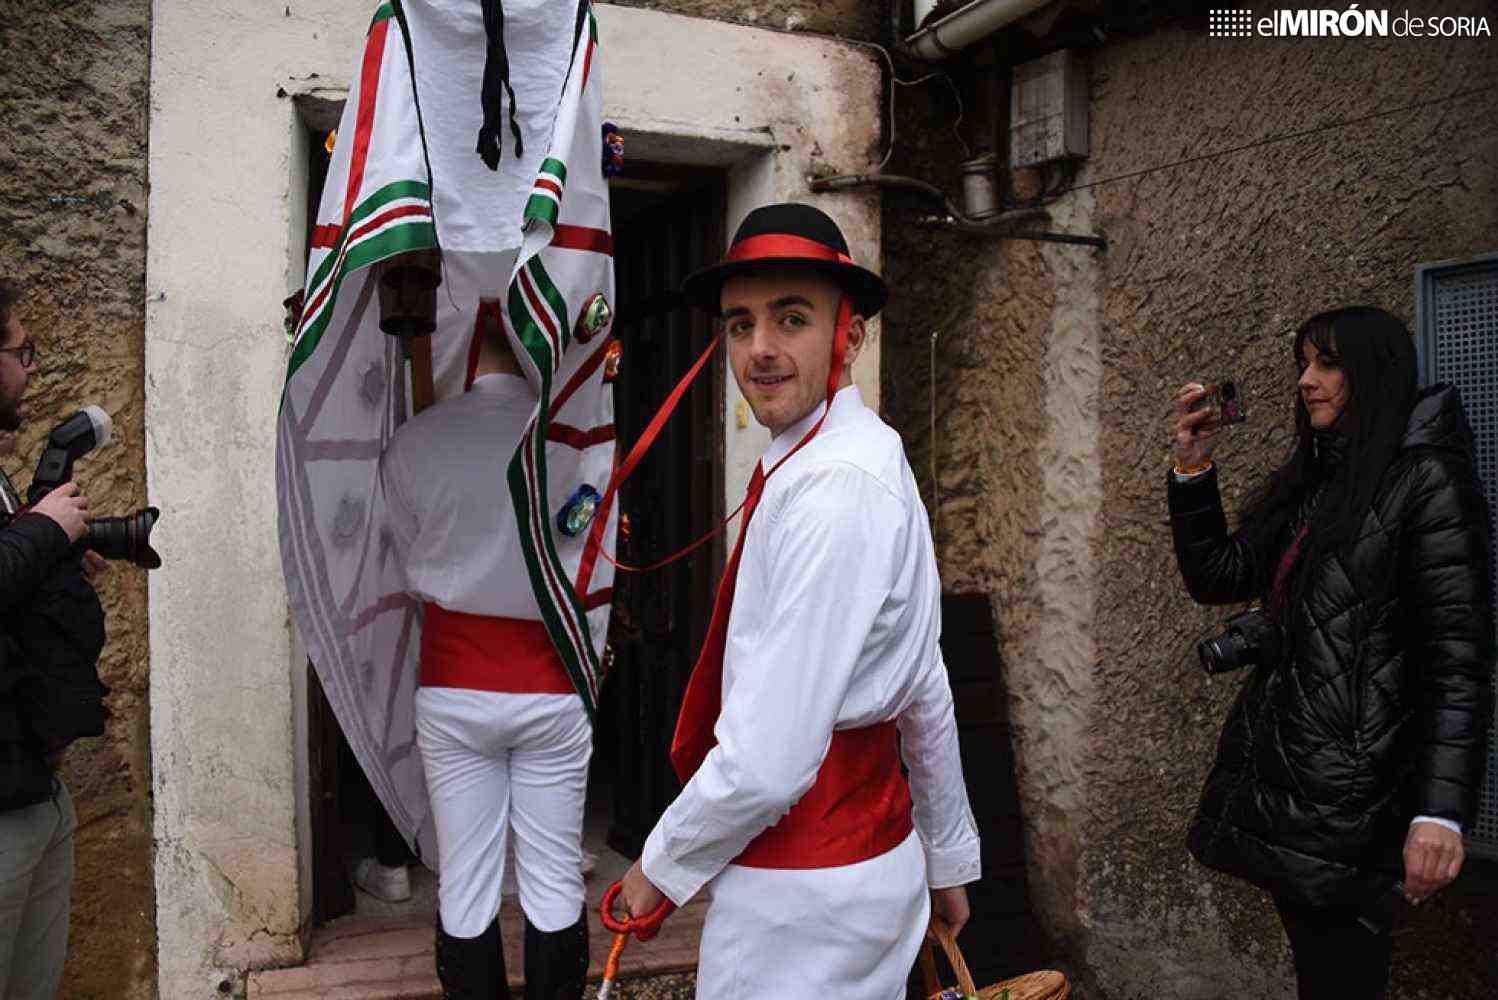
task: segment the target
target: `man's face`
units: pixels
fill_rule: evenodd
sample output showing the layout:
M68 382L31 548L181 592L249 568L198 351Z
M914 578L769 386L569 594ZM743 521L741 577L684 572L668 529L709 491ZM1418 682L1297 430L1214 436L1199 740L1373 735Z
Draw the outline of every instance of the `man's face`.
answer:
M841 290L834 282L814 273L790 268L760 271L728 279L721 289L720 303L731 368L740 389L760 423L776 435L800 420L825 399ZM850 328L841 386L852 384L849 371L862 343L863 319L856 316Z
M11 432L19 430L23 417L21 402L31 373L35 371L35 357L30 365L23 366L15 350L0 351L0 431ZM9 349L19 348L27 341L29 334L13 311L4 330L4 338L0 346Z

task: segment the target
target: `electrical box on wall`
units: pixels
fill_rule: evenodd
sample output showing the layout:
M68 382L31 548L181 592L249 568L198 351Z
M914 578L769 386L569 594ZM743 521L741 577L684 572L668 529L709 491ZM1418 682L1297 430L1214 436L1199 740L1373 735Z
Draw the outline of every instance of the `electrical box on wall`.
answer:
M1015 168L1032 167L1072 158L1085 158L1088 154L1088 98L1085 66L1070 50L1061 50L1014 68L1010 97L1010 166Z

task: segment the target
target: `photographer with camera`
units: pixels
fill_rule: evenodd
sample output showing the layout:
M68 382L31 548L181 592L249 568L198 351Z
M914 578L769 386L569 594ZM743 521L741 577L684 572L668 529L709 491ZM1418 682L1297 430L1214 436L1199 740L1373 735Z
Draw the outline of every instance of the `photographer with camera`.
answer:
M1410 335L1400 320L1377 308L1352 307L1319 314L1300 327L1294 349L1300 375L1295 406L1297 436L1292 454L1229 534L1209 453L1220 426L1214 410L1197 408L1205 388L1194 382L1177 391L1173 421L1176 467L1169 475L1169 503L1178 565L1192 599L1207 605L1260 599L1262 609L1234 619L1227 633L1198 650L1210 672L1252 667L1225 724L1188 843L1200 863L1257 884L1271 893L1291 943L1301 998L1384 998L1392 959L1390 930L1405 902L1417 904L1453 881L1463 864L1462 828L1476 808L1489 717L1494 646L1488 509L1474 468L1470 431L1453 388L1417 389L1416 358Z
M77 736L103 733L105 688L97 680L96 662L104 643L104 613L88 580L103 564L103 558L89 551L79 560L74 545L88 534L88 502L74 483L63 483L24 509L6 477L0 475L5 524L0 530L0 1000L55 997L66 954L76 819L68 791L55 771L62 751ZM36 348L14 311L16 292L0 281L0 433L14 433L22 424L21 400L36 363Z

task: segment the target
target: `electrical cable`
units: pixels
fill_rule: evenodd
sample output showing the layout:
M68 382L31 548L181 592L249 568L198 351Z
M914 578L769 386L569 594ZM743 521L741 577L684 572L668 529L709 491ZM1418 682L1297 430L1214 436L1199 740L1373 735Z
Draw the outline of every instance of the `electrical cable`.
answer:
M889 138L887 148L876 169L881 171L892 157L896 140L895 107L896 86L913 87L933 79L943 79L951 89L957 105L957 116L951 127L954 135L962 146L966 158L971 158L971 149L959 130L965 111L960 92L954 81L946 73L932 72L913 80L902 80L897 75L892 57L887 48L879 43L849 38L837 35L827 36L849 44L872 48L880 52L886 63L890 76L889 111Z

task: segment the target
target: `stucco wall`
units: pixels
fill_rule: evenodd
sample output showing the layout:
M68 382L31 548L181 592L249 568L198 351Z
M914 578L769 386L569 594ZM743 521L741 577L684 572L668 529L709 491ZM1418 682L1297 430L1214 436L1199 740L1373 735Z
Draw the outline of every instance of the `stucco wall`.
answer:
M879 40L881 20L889 0L753 0L614 0L618 6L644 7L661 11L774 29L807 31L870 40Z
M1235 373L1246 389L1252 421L1229 435L1218 456L1230 508L1285 454L1290 440L1293 328L1312 313L1340 304L1376 302L1413 323L1413 269L1417 263L1498 250L1498 133L1481 124L1498 117L1498 51L1492 39L1216 39L1172 29L1099 51L1092 65L1094 151L1088 176L1099 180L1262 137L1305 129L1485 86L1489 91L1448 104L1409 111L1095 188L1099 224L1114 242L1103 263L1103 423L1098 682L1109 707L1093 724L1096 794L1084 881L1094 910L1085 956L1107 996L1137 996L1169 981L1172 996L1217 996L1211 985L1231 980L1251 994L1287 995L1287 953L1263 894L1198 868L1180 844L1237 679L1208 679L1194 663L1193 643L1219 616L1191 605L1180 591L1162 515L1169 392L1188 377ZM1498 882L1488 871L1486 913L1463 892L1429 903L1396 947L1396 996L1476 999L1494 996ZM1441 13L1493 13L1490 4L1450 3Z
M1494 91L1129 179L1112 180L1153 166L1496 83L1493 40L1343 39L1221 40L1173 27L1134 39L1118 38L1089 53L1093 152L1076 183L1090 186L1054 205L1051 229L1106 233L1108 253L991 241L918 229L925 207L891 195L885 202L886 269L899 290L885 320L885 401L924 484L929 478L929 330L940 329L936 382L943 580L948 589L988 592L999 610L1030 849L1031 894L1059 954L1094 998L1293 996L1286 944L1262 893L1196 866L1183 840L1236 680L1208 680L1195 664L1193 644L1219 617L1191 605L1178 584L1164 510L1169 392L1188 377L1234 374L1246 388L1253 419L1218 450L1230 509L1288 447L1292 329L1310 313L1340 303L1375 301L1412 320L1414 264L1498 249L1498 136L1482 124L1498 114ZM1474 864L1466 881L1424 908L1396 946L1395 997L1479 998L1498 992L1498 876ZM960 189L943 95L900 92L900 149L891 168ZM1441 13L1492 13L1486 4L1467 2Z
M1096 536L1100 498L1098 398L1103 371L1098 325L1099 281L1095 251L1085 248L971 236L928 224L932 206L923 199L895 193L885 196L885 271L895 291L885 317L884 416L900 430L934 524L944 590L987 595L994 604L1000 637L993 668L1004 672L1027 842L1030 899L1058 958L1065 958L1064 942L1086 918L1080 874L1091 806L1088 727L1096 709ZM933 85L898 94L897 145L889 170L930 180L953 194L960 190L959 162L964 154L949 128L957 113L949 91ZM1090 197L1057 205L1051 229L1087 233L1093 223ZM972 116L965 133L971 143L984 129ZM934 369L935 436L931 431Z
M75 475L96 513L124 515L145 503L142 356L149 2L144 0L64 4L9 4L0 18L0 276L23 286L20 316L38 343L39 370L26 397L26 424L13 452L0 461L21 487L29 480L47 430L80 406L95 403L111 412L119 445L83 460ZM146 581L144 571L116 564L98 583L110 637L100 665L112 714L105 737L73 743L61 768L79 815L70 950L61 997L134 1000L154 996L155 967L147 685Z

